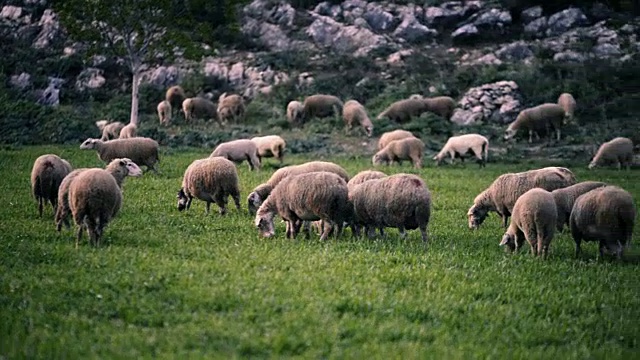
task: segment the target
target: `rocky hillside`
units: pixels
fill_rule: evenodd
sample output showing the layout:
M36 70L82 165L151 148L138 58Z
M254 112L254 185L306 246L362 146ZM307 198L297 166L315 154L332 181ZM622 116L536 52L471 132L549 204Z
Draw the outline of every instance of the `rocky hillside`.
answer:
M142 79L144 85L141 112L150 120L144 124L149 133L170 144L185 145L212 144L225 138L207 126L199 127L195 136L189 128L159 129L153 113L165 87L181 83L191 95L203 95L216 99L221 92L230 91L240 93L249 101L249 118L245 127L236 127L232 136L271 131L288 131L283 112L288 101L318 92L333 93L344 99L354 98L365 104L372 118L391 102L418 93L425 96L446 95L454 97L459 104L450 124L442 124L441 119L427 115L405 126L434 140L428 146L436 150L451 133L478 131L488 134L499 148L501 132L521 109L544 102L554 102L561 92L572 92L578 101L578 125L568 128L566 139L556 145L565 147L560 157L584 154L581 144L588 143L590 148L615 135L637 136L640 89L634 85L640 78L640 18L614 12L601 3L593 2L589 6L550 10L539 6L513 11L498 1L428 1L424 6L383 1L347 0L341 3L321 2L311 9L295 8L286 1L256 0L238 9L239 28L244 38L243 50L216 48L216 54L196 61L184 59L148 69ZM3 7L0 13L0 36L3 53L9 54L2 62L6 97L53 107L59 106L65 110L28 110L37 113L43 112L53 117L68 116L119 118L126 115L129 77L120 60L102 56L83 56L83 45L68 37L47 0L22 0ZM345 140L340 123L309 125L303 132L292 130L292 137L300 139L300 152L334 146L333 141L353 144L348 150L354 152L363 139L354 133ZM93 131L88 121L77 120L75 136L39 134L39 141L76 141L82 132ZM19 109L1 118L4 123L14 123L28 105L23 103ZM376 126L376 135L396 125L380 121ZM0 136L3 143L17 143L9 138L20 127ZM18 143L37 143L21 132ZM196 137L194 141L184 140L184 136ZM370 150L368 142L363 153Z

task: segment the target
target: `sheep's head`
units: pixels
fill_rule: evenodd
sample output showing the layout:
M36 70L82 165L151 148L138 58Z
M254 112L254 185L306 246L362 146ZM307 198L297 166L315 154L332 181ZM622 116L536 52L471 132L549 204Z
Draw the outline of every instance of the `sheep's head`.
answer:
M248 196L247 200L249 212L251 215L255 214L262 203L262 200L257 192L254 191Z
M371 137L373 134L373 128L374 128L372 124L370 123L363 126L363 127L366 133L367 137Z
M384 164L388 164L388 160L386 156L382 154L378 153L379 154L375 154L372 158L372 162L374 166Z
M516 248L515 236L514 235L509 233L505 233L503 236L499 246L507 246L508 251L513 252Z
M275 228L273 218L268 216L262 215L257 215L255 219L255 225L259 231L261 236L266 238L271 237L275 235Z
M88 138L80 145L80 149L95 149L96 143L100 141L99 139L89 138Z
M179 211L181 211L187 208L189 202L189 198L186 194L183 188L182 188L178 191L177 198L177 207Z
M506 140L512 139L516 134L517 132L518 131L510 128L507 128L505 131L503 139Z
M439 166L441 163L444 156L441 156L440 153L436 155L432 158L435 162L436 166Z
M597 165L595 160L593 160L589 163L588 168L588 169L592 169L596 167Z
M468 224L470 229L475 230L479 228L479 227L484 221L488 215L488 210L485 208L476 207L474 204L469 210L467 214L468 218Z
M140 167L134 162L130 159L126 158L123 158L119 160L121 161L120 165L126 168L128 176L137 177L141 176L143 173Z

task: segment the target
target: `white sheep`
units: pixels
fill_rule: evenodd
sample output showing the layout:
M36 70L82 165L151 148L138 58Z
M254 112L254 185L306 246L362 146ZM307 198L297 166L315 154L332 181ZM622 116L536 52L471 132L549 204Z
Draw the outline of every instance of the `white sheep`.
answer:
M301 119L303 112L304 108L303 103L299 101L293 100L288 103L287 108L287 119L290 124L295 125L301 123L302 119Z
M366 133L367 137L371 137L373 133L373 129L374 127L363 105L359 102L355 100L348 100L344 105L342 111L342 116L347 128L348 133L352 129L354 124L358 123Z
M146 165L148 170L152 170L157 173L157 169L155 168L155 164L160 161L159 155L158 144L155 140L143 137L135 137L137 138L119 139L105 141L90 138L86 140L80 145L80 149L96 149L99 159L107 163L117 158L128 158L135 162L139 166Z
M402 129L398 129L393 131L387 132L381 135L380 139L378 141L378 145L376 149L381 150L391 141L403 139L409 137L416 137L410 132Z
M256 144L258 151L258 155L260 159L264 157L275 157L281 165L283 161L284 152L286 145L285 140L281 137L277 135L266 135L268 136L254 137L250 139Z
M239 95L235 94L226 95L228 94L224 93L219 97L216 113L220 123L225 123L230 120L236 123L240 121L244 116L246 110L243 98Z
M376 153L372 158L373 165L386 164L388 165L396 161L401 165L403 160L411 160L415 168L422 168L422 161L425 145L420 139L414 137L410 137L399 140L395 140L388 143L386 147Z
M101 133L101 140L106 141L112 139L116 139L119 137L121 129L125 126L122 122L116 121L117 122L108 123L108 120L101 120L96 122L96 126L100 129Z
M466 134L464 135L454 136L449 138L438 154L433 157L433 158L438 166L448 154L452 163L457 156L463 161L466 154L471 154L476 157L481 167L485 166L488 158L488 153L489 143L487 138L478 134Z
M423 113L429 110L427 103L422 98L412 98L410 99L405 99L397 101L388 106L388 107L377 116L377 120L380 120L386 117L392 121L398 123L404 123L410 121L412 117L418 117Z
M56 209L58 196L58 191L60 184L66 175L73 170L69 162L54 154L46 154L38 157L35 161L33 165L30 178L31 182L31 190L33 195L38 202L39 216L42 218L44 203L48 201L51 205L54 213Z
M569 223L570 214L576 199L583 194L596 188L600 187L607 186L607 183L595 181L583 181L567 187L554 190L551 193L554 197L556 203L558 215L557 226L557 232L562 232L565 223L568 227Z
M159 119L160 124L163 125L169 125L171 120L172 114L172 107L170 102L166 100L162 100L157 106L157 112Z
M621 137L617 137L602 144L588 166L589 169L608 164L615 164L620 171L624 165L628 171L633 162L634 150L634 144L629 138Z
M345 104L337 97L332 95L317 94L309 96L304 100L302 114L301 113L302 122L305 122L314 117L322 118L340 114L341 110Z
M630 243L632 238L636 215L636 209L632 195L622 188L615 186L607 186L594 189L577 198L572 209L569 222L572 236L576 244L576 256L581 255L581 241L599 241L600 258L604 257L605 252L614 253L619 260L622 256L624 250Z
M534 133L539 140L539 132L550 128L555 130L558 142L561 136L561 127L564 121L565 116L565 112L563 108L557 104L553 103L546 103L534 107L522 110L518 115L515 121L510 124L505 131L504 140L512 139L520 129L527 130L529 135L529 143L532 143Z
M254 142L248 139L239 139L222 143L217 146L211 154L210 157L223 157L237 163L241 163L246 160L248 162L250 170L259 170L261 166L261 162L258 153L258 148Z
M507 246L510 251L517 252L522 246L525 240L530 244L532 254L535 256L547 256L550 243L553 238L556 226L557 218L556 206L554 198L549 191L539 188L533 188L521 195L514 204L510 225L503 236L499 246Z
M508 219L518 198L530 189L538 187L543 189L549 191L570 186L576 183L575 175L568 169L560 167L545 167L547 168L538 169L517 173L509 173L501 175L486 189L482 192L474 199L474 203L467 212L468 220L470 229L478 229L491 211L498 213L502 219L502 224L506 229Z
M562 93L558 98L557 103L564 109L565 113L565 124L574 119L575 110L577 105L574 97L569 93Z
M218 206L220 215L226 214L226 207L228 196L232 197L237 210L240 210L240 195L238 174L235 165L230 161L221 157L211 157L193 161L185 171L183 178L182 187L179 191L177 196L178 200L178 211L189 209L193 198L195 198L206 202L206 214L209 214L211 202L215 202Z
M363 183L369 180L383 178L387 176L386 174L380 171L372 170L365 170L358 173L348 181L347 185L350 190L354 187Z
M137 126L133 123L129 123L121 129L119 136L120 139L132 138L137 137Z

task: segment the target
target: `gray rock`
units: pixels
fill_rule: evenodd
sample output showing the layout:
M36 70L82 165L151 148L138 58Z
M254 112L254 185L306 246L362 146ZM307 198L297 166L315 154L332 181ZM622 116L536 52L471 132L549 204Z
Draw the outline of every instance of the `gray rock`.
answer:
M107 82L103 75L103 70L96 68L87 68L82 71L77 77L76 81L75 86L78 91L84 91L88 89L96 89L101 87Z
M608 58L620 56L622 52L618 44L606 43L602 43L593 47L592 51L595 56L599 58Z
M30 86L31 84L31 75L25 72L23 72L19 75L12 75L10 81L11 85L20 89L24 89Z
M473 38L478 35L479 31L477 27L475 25L471 24L467 24L455 30L451 35L452 38L458 40L466 40L472 38Z
M569 8L550 16L548 22L548 28L546 31L547 36L554 36L559 35L574 27L585 26L589 24L589 21L584 13L579 8Z
M514 120L521 108L521 96L518 90L518 85L512 81L501 81L493 83L487 84L469 89L458 103L460 109L456 110L457 115L454 122L465 125L484 120L502 124L508 123Z
M393 33L394 36L404 39L412 43L423 42L432 39L437 35L437 31L429 28L427 26L420 24L418 20L412 15L407 15L402 22Z
M458 109L460 108L454 110L454 112L451 117L450 121L459 125L465 126L477 123L481 121L484 116L482 112L473 112L468 110Z
M380 7L376 7L363 13L363 17L367 22L373 31L382 32L388 31L392 29L396 26L397 22L392 14L386 11Z
M518 41L506 45L501 48L495 52L496 56L502 60L507 61L519 61L534 57L534 54L532 50L530 45L523 41Z
M541 6L536 6L525 9L521 13L521 17L522 21L526 24L537 19L541 17L543 13L543 10Z
M586 60L586 56L584 56L584 55L571 50L568 50L554 54L553 61L560 62L581 63L585 61Z
M244 83L245 73L244 75L245 69L245 65L241 62L236 62L238 63L233 64L230 69L228 75L228 79L229 83L233 86L238 86L243 84Z
M173 65L171 66L160 66L156 68L152 69L146 71L141 74L140 79L141 83L144 83L152 85L156 87L163 88L179 83L187 72Z
M330 47L339 52L351 54L355 56L362 56L367 54L372 50L388 43L384 37L378 35L367 29L350 25L345 26L326 16L316 16L316 20L307 28L306 33L317 45L325 47Z
M624 24L619 30L621 34L630 35L635 33L636 29L636 28L634 25L630 24Z
M40 32L37 37L34 43L33 42L33 47L40 49L45 48L51 45L56 39L60 34L60 25L57 14L51 9L46 9L43 14L38 24L41 28Z
M508 11L495 8L493 8L481 13L473 20L473 24L479 28L486 27L502 27L511 24L512 20L511 14Z
M23 10L22 7L15 6L9 5L4 5L0 13L0 18L7 20L13 21L17 21L21 18L23 14Z
M313 12L314 12L319 15L323 16L327 16L333 18L337 18L341 15L342 11L342 8L338 5L333 5L326 1L321 3L320 3L314 8Z
M544 36L544 33L547 28L547 17L542 17L532 21L525 25L524 30L525 34L536 38Z
M424 18L427 25L434 26L451 26L465 19L478 11L482 7L480 1L450 1L442 4L438 7L434 6L426 7L424 11Z
M491 53L489 53L471 62L470 64L475 65L500 65L504 62L498 58L495 54Z
M204 60L203 69L203 74L208 77L221 80L227 81L228 79L229 70L226 65L215 60L210 58Z
M246 18L242 27L242 32L246 35L255 39L259 43L267 47L273 51L284 51L289 50L294 46L291 40L279 26L251 18Z
M355 9L365 9L367 6L367 2L363 0L345 0L341 5L343 10L347 11L351 11Z
M611 17L614 13L609 7L604 4L600 2L594 2L588 12L589 17L595 21L599 21L607 19Z

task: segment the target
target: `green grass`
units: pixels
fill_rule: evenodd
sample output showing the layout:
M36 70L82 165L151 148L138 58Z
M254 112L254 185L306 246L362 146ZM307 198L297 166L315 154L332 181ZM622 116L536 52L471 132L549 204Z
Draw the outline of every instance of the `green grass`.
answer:
M210 149L164 150L159 175L151 173L125 181L123 208L105 231L102 248L94 248L85 243L75 250L73 229L56 232L50 207L41 220L37 215L37 204L30 194L29 175L34 158L50 151L70 160L75 167L102 166L93 151L80 151L77 147L45 146L0 150L0 170L3 192L0 225L0 358L253 358L276 357L328 358L545 358L637 358L640 327L640 286L638 280L638 226L631 247L623 261L596 261L597 244L586 243L583 258L574 259L574 244L568 232L558 235L551 244L551 255L547 260L535 259L526 251L509 257L498 245L503 232L498 217L493 214L476 233L467 229L466 212L476 194L503 172L524 170L545 164L491 164L479 171L475 165L427 167L418 172L406 166L383 169L388 173L405 171L422 175L434 196L428 250L424 247L416 230L403 241L392 228L386 240L357 240L347 237L320 243L316 234L312 239L285 240L283 223L277 223L277 238L259 239L244 200L253 187L268 178L274 169L267 166L259 173L250 173L245 163L239 167L243 208L239 213L232 205L226 217L220 217L214 204L210 216L204 215L204 203L195 200L189 212L178 213L175 202L183 171L192 160L208 156ZM580 180L603 180L623 187L639 198L638 170L628 172L603 169L587 172L585 164L571 166ZM352 159L346 157L330 159L344 166L351 175L369 167L369 158ZM285 163L300 163L312 157L288 157Z

